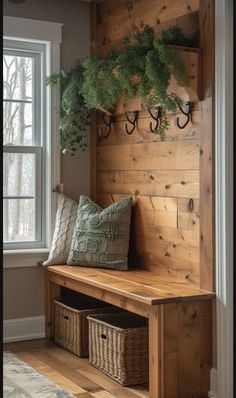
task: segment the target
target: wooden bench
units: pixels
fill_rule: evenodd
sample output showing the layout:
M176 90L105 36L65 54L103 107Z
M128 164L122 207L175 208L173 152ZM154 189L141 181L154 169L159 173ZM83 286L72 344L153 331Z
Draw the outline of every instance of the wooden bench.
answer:
M177 397L185 398L201 396L205 396L208 383L211 364L211 334L211 310L214 293L201 289L189 283L178 282L156 275L152 272L139 269L133 269L129 271L118 271L64 265L48 266L46 270L46 335L49 339L54 337L54 309L53 300L60 295L60 287L62 286L98 299L143 316L149 319L149 398L173 398Z

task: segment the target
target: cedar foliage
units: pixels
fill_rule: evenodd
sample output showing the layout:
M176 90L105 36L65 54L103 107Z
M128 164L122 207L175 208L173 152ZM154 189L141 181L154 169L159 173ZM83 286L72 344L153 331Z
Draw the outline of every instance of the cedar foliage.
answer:
M101 57L98 45L95 44L96 52L95 57L83 60L77 60L75 65L68 74L63 71L59 74L50 76L47 80L47 84L60 84L61 90L61 119L60 123L61 137L61 147L64 153L74 154L77 149L84 151L87 145L86 137L90 110L108 111L112 113L123 91L127 100L139 95L146 106L151 107L157 104L161 107L161 122L155 133L159 134L163 141L165 132L169 125L168 112L175 112L178 103L182 100L173 93L167 93L172 73L179 84L185 77L185 65L179 54L172 49L168 48L168 45L182 45L192 47L196 45L195 40L186 37L179 27L174 26L162 31L160 38L156 37L153 29L149 26L145 26L143 30L132 35L125 37L123 41L124 51L119 54L113 49L106 58Z

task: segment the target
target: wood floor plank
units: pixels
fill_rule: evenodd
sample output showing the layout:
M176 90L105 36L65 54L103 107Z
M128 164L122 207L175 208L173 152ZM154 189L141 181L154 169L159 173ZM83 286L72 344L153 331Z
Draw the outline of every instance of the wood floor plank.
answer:
M100 391L96 393L93 393L92 396L96 398L115 398L115 396L111 394L107 391L103 390L104 391Z
M89 365L87 358L79 358L67 351L61 348L56 345L54 345L48 349L48 352L58 360L58 359L74 370L78 374L86 379L91 381L95 384L99 386L101 390L107 390L117 398L144 398L148 397L148 386L141 385L136 387L125 388L121 386L116 382L98 370ZM81 383L80 386L85 387Z
M101 385L105 390L109 392L117 398L146 398L146 395L141 391L137 390L137 391L133 389L133 392L131 389L120 386L117 382L108 377L104 374L98 370L93 367L88 365L87 361L84 361L84 365L79 366L80 372L84 375L93 380L97 383ZM82 362L80 357L78 362Z
M81 387L73 382L50 366L46 363L37 358L37 357L33 352L33 354L26 352L22 351L24 352L19 351L18 353L17 351L17 357L18 357L31 366L46 377L51 380L65 390L72 394L76 394L85 392ZM34 352L38 352L40 351L36 351Z
M47 346L50 347L52 346L52 342L47 341L44 339L38 339L36 340L22 341L18 342L6 343L4 345L4 350L7 351L13 352L22 351L27 351L32 348L37 349L43 349Z
M147 385L134 386L130 387L123 387L118 383L90 365L87 358L80 358L54 344L53 342L48 342L43 339L31 341L5 344L3 349L15 353L19 358L27 363L40 373L62 387L66 391L71 393L77 398L148 398L149 394Z
M56 359L51 353L51 349L50 349L46 351L37 351L33 352L33 355L38 359L44 363L47 364L61 374L67 378L72 382L78 385L84 390L87 392L96 392L102 389L101 388L98 384L97 384L85 377L79 374L73 369L68 366L67 363L60 359L59 355Z

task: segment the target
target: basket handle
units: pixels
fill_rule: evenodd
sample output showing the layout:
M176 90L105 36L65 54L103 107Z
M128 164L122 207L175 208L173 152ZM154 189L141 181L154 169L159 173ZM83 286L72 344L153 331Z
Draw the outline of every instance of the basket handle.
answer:
M66 315L64 315L64 319L67 320L70 318Z
M108 339L107 338L107 336L106 335L102 333L100 337L104 340Z

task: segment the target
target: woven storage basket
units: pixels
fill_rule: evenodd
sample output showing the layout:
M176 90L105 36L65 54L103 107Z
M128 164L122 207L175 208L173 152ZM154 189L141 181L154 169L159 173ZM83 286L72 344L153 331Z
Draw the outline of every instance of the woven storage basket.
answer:
M105 304L94 299L85 297L83 296L78 299L74 297L68 297L61 299L54 300L55 312L55 343L68 350L80 357L84 357L88 356L88 325L87 316L91 314L98 313L111 312L116 310L116 308Z
M88 316L89 326L89 363L102 371L118 382L123 385L132 385L146 383L148 380L148 328L146 319L132 313L124 312L123 313L103 314Z

